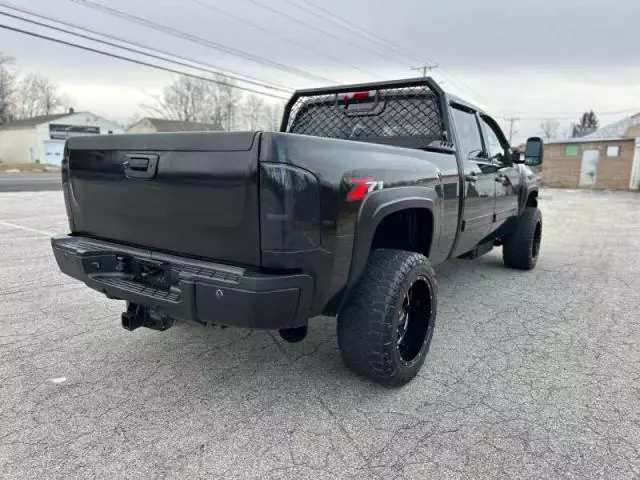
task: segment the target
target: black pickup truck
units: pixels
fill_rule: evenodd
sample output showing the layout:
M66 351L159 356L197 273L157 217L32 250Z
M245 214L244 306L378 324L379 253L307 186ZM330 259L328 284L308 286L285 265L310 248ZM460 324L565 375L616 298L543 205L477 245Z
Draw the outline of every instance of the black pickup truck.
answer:
M480 109L443 91L431 78L297 91L287 104L280 132L220 132L112 135L69 138L62 166L63 189L71 234L51 239L59 269L110 298L127 301L121 324L130 331L142 326L165 331L178 319L202 324L278 330L286 341L299 341L305 337L309 318L321 315L337 316L337 337L344 363L356 373L387 385L401 385L413 379L424 362L434 330L437 306L437 288L433 266L455 257L474 258L502 245L505 266L525 270L536 266L543 224L537 207L538 185L530 167L542 164L542 141L538 138L529 138L524 155L511 149L496 121Z

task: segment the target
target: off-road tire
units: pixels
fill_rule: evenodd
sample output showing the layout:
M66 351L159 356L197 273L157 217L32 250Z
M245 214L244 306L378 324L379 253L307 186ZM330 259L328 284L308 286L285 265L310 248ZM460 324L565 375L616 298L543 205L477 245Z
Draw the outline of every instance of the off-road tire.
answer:
M540 210L536 207L526 207L523 213L517 222L515 230L503 240L503 259L505 266L512 268L523 270L531 270L536 266L539 256L542 231L542 216Z
M425 256L417 253L399 250L381 249L372 251L362 276L343 310L339 315L337 325L337 336L341 355L346 366L356 374L387 386L401 386L413 379L424 363L433 335L437 311L437 284L432 266ZM409 290L413 285L418 285L420 289L415 308L419 311L414 318L421 319L423 312L429 311L430 315L424 319L424 326L419 320L414 325L419 333L413 336L415 342L411 348L418 353L409 361L402 358L399 340L409 334L400 335L401 317ZM425 331L419 330L426 326Z

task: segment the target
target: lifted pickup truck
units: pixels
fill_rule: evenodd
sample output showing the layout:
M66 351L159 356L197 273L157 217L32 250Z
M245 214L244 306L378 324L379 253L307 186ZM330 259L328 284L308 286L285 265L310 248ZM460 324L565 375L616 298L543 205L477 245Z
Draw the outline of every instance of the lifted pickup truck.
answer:
M505 266L525 270L535 268L540 247L543 220L537 207L538 185L529 166L542 164L542 141L531 137L523 156L510 148L498 124L485 112L443 91L431 78L297 91L287 104L280 132L141 134L76 137L67 140L62 168L63 189L71 234L51 239L59 269L110 298L127 301L121 324L130 331L142 326L165 331L176 319L226 326L279 330L284 340L299 341L305 337L309 318L321 315L337 316L337 337L343 361L353 372L383 384L397 386L409 382L422 367L433 335L437 308L437 287L433 266L455 257L474 258L502 245Z

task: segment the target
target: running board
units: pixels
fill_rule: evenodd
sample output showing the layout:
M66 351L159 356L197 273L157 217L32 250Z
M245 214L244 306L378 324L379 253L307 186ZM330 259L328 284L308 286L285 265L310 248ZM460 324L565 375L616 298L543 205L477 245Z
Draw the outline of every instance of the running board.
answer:
M492 239L491 241L481 244L472 250L464 254L459 256L458 258L465 259L475 259L490 252L494 246L494 242Z

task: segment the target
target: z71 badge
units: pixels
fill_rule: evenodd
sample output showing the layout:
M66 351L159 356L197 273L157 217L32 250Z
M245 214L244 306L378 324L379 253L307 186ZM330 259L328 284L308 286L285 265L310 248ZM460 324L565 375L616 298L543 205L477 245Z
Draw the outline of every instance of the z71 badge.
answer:
M384 188L384 182L375 180L371 178L350 178L346 180L350 188L347 194L347 201L358 201L364 199L368 193L370 193L376 190L380 190Z

